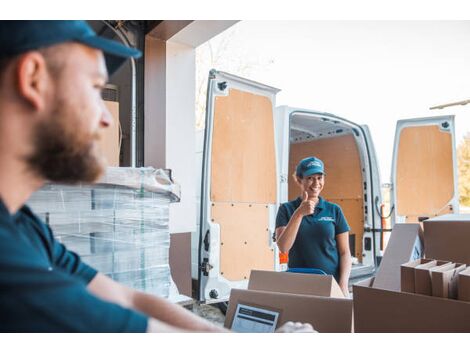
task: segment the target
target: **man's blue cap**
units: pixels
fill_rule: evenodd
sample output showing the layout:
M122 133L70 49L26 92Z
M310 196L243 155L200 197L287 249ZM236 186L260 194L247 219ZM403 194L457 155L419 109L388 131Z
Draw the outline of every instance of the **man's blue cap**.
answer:
M315 157L309 157L302 159L299 163L296 168L296 174L297 176L302 178L315 174L325 174L324 170L324 166L323 162L319 159Z
M86 21L69 21L39 20L37 21L0 21L0 57L7 57L14 56L29 51L67 42L77 42L96 49L102 50L105 56L107 68L110 75L114 72L130 57L137 58L141 56L141 51L128 47L116 41L98 36Z

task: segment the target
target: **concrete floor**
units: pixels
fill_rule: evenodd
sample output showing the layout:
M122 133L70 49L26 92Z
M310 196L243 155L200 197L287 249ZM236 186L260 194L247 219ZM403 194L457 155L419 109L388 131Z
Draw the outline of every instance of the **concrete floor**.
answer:
M200 304L195 302L190 306L185 307L190 310L197 315L212 322L217 325L223 326L225 318L225 316L218 307L207 304Z

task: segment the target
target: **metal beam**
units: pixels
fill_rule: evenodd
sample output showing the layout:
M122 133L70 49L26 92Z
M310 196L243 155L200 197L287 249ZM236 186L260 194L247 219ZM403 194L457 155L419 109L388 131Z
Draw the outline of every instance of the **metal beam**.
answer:
M464 105L466 105L470 103L470 99L465 100L452 103L444 104L436 106L430 108L431 110L436 109L441 109L453 106Z

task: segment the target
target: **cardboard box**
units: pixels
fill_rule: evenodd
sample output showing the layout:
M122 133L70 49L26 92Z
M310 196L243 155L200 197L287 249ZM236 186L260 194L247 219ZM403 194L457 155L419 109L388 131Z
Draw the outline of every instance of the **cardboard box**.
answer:
M470 332L470 302L460 301L410 293L387 290L372 287L372 279L368 279L353 286L354 308L354 326L355 332Z
M470 264L470 215L460 214L448 214L424 221L424 230L425 252L427 258L431 258L450 261L458 263Z
M252 270L249 278L248 289L251 290L266 291L284 293L301 294L328 297L345 298L339 286L333 276L329 275L318 275L295 273Z
M387 289L399 291L401 286L400 281L400 266L404 263L421 258L422 256L422 247L420 239L422 232L421 228L419 224L396 224L393 229L392 233L380 265L377 272L373 285L377 288Z
M401 291L404 292L415 293L415 267L419 265L431 262L431 259L419 259L401 265L400 269L401 287Z
M457 299L458 293L458 288L457 284L458 280L458 273L462 271L466 268L466 264L454 263L450 263L437 267L431 268L432 294L433 296L438 297L454 299Z
M418 265L415 268L415 293L420 294L432 296L432 292L431 269L450 263L449 262L432 260L430 262Z
M234 320L238 305L245 305L251 307L260 308L279 313L279 318L277 322L277 328L288 321L298 321L311 324L317 332L352 332L352 300L344 298L340 289L333 277L320 275L261 271L252 271L247 290L232 289L224 326L230 329Z
M463 301L467 301L470 302L470 267L467 267L466 269L458 273L458 299Z

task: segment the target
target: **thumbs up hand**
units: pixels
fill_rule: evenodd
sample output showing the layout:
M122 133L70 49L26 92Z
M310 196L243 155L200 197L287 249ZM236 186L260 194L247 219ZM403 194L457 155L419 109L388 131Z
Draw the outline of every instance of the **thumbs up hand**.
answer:
M296 211L297 212L303 217L304 216L310 215L314 213L315 207L317 203L317 201L308 199L308 193L304 190L302 197L302 202L299 207Z
M307 201L308 199L308 193L305 191L304 190L302 197L302 201Z

